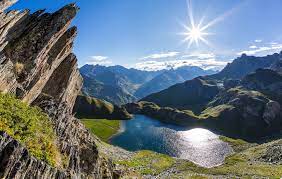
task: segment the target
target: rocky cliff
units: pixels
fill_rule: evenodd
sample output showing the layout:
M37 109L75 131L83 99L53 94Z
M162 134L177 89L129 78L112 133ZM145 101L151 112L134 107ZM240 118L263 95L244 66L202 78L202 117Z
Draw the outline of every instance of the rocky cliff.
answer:
M74 27L68 28L79 9L73 4L68 5L53 13L45 13L41 10L31 14L28 10L22 11L4 11L10 6L17 1L14 0L0 0L0 91L7 93L12 93L18 98L30 104L38 106L47 113L54 126L54 129L58 137L57 141L61 153L66 157L65 161L67 165L63 168L54 168L30 155L27 149L18 142L9 136L2 130L0 134L0 178L113 178L117 177L114 171L112 162L102 157L96 146L97 139L91 135L77 119L72 116L72 109L82 85L82 79L77 68L77 61L76 56L72 53L73 41L78 30Z

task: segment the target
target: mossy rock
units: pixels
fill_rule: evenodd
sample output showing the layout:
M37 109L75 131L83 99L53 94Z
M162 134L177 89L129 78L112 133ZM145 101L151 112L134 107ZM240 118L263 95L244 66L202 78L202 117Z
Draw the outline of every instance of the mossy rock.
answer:
M20 142L24 146L25 146L32 155L37 158L41 160L46 162L52 166L61 166L61 155L58 147L56 144L56 135L51 122L46 114L42 112L40 108L36 107L31 107L21 101L16 99L10 95L5 95L0 93L0 130L5 132L12 137Z

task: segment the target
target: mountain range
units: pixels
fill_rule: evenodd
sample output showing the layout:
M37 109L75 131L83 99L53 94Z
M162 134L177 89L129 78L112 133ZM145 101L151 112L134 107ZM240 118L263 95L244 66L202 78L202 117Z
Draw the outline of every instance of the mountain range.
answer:
M202 77L198 77L172 86L159 92L151 94L143 98L137 103L132 103L125 106L130 113L139 113L163 120L166 122L187 126L202 126L219 132L232 137L239 137L247 139L270 135L275 132L279 131L282 127L281 116L282 118L282 76L281 71L282 57L282 53L277 53L263 57L248 56L244 54L229 64L219 73Z
M242 79L247 75L254 72L258 69L273 68L278 68L280 63L280 59L282 59L282 51L280 54L276 53L262 57L248 56L244 54L240 57L236 58L233 62L228 64L223 70L215 74L186 81L183 83L177 84L170 87L157 93L151 94L140 100L153 102L161 106L166 106L179 108L189 106L189 105L196 106L192 99L196 99L197 105L206 94L213 94L215 97L214 91L219 91L222 85L232 85L229 87L237 86L241 79ZM185 92L185 98L183 96ZM208 100L211 98L207 98Z
M122 66L111 66L107 67L98 65L85 65L80 68L80 72L85 82L83 86L83 92L88 95L94 97L105 100L118 105L124 104L135 101L144 97L152 93L158 92L169 87L169 86L200 76L210 75L215 73L215 71L209 70L204 70L198 67L190 66L186 66L175 69L155 71L144 71L131 68L129 69Z

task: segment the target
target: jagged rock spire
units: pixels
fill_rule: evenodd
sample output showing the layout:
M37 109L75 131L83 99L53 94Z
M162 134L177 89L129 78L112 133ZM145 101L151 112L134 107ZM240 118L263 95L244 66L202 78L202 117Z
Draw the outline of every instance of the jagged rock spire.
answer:
M69 4L54 13L45 13L41 10L31 14L27 11L17 11L3 12L16 0L0 0L0 91L14 93L17 97L30 104L38 106L48 114L56 132L59 147L62 154L68 157L66 168L63 169L53 168L29 155L24 147L5 133L0 131L0 169L0 178L106 178L114 178L113 164L100 154L96 145L97 139L90 134L87 130L72 114L72 109L76 98L82 86L82 79L78 70L76 56L72 53L73 43L75 37L77 33L77 27L69 27L78 10L76 4Z
M0 0L0 13L4 11L5 10L18 1L19 0Z
M22 11L24 12L15 11L9 16L12 11L7 13L2 22L4 24L0 30L0 47L1 58L0 62L2 62L0 69L1 76L0 81L0 89L2 91L15 93L20 98L29 103L33 102L41 92L44 87L53 73L60 65L64 60L68 61L67 57L71 54L74 40L77 33L76 27L69 28L72 20L75 16L79 8L74 4L68 4L53 14L47 13L41 10L29 15L29 11ZM81 86L82 80L78 72L76 76L77 86ZM3 7L11 4L15 1L2 1ZM67 100L65 96L65 101L74 103L74 100ZM78 94L73 93L72 96L76 96ZM68 105L72 107L73 103ZM81 89L77 87L78 91Z

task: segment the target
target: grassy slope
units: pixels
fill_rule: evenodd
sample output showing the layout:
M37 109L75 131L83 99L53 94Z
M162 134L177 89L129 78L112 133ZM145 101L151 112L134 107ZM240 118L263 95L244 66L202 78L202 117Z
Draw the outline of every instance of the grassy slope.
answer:
M168 169L174 165L176 160L173 158L163 154L159 154L151 151L139 151L134 155L132 159L129 160L119 161L116 162L117 164L124 165L128 167L133 168L138 171L143 175L147 175L148 174L152 175L156 175Z
M260 145L254 144L250 144L244 141L225 137L220 138L225 141L230 143L235 149L235 153L226 158L226 160L224 164L220 166L208 169L208 168L199 167L191 162L184 160L179 159L175 159L165 155L159 154L149 151L140 151L136 153L132 159L128 160L120 161L116 161L117 164L123 165L131 168L139 172L144 175L158 175L162 178L209 178L213 177L226 178L248 178L255 177L280 178L282 175L282 165L277 165L264 162L257 160L265 151L267 146L273 144L273 142ZM162 171L163 172L170 168L178 172L170 173L169 177L166 175L162 175Z
M110 137L117 133L120 127L120 121L118 120L97 119L81 119L81 120L84 124L93 134L97 136L102 140L106 142L108 141Z
M61 156L58 148L56 145L56 135L52 127L52 123L44 113L37 107L31 107L10 95L4 95L0 93L0 130L7 132L11 136L17 140L23 145L26 146L30 153L37 158L46 162L53 166L59 166L61 162Z

